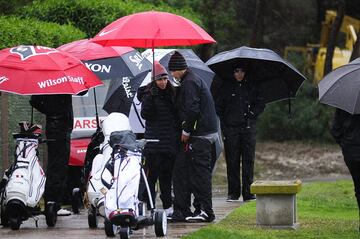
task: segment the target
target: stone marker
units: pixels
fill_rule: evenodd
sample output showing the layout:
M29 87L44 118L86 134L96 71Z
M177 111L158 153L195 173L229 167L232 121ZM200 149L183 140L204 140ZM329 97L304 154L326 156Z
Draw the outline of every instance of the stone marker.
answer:
M277 229L281 228L288 229L297 229L299 225L297 221L296 194L300 191L302 182L299 179L294 181L255 181L251 186L251 193L256 195L257 198L256 203L256 221L257 225L261 226L272 227Z

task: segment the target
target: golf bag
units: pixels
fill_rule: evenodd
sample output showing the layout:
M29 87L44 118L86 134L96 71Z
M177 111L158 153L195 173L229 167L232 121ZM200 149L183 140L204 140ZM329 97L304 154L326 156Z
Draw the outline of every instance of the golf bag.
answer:
M129 122L126 116L120 113L112 113L106 117L102 123L103 141L100 145L100 149L99 152L92 161L91 168L88 179L87 194L88 200L91 207L89 213L89 226L92 228L97 227L97 223L93 218L98 214L105 217L104 205L105 195L109 189L102 183L102 176L105 169L106 163L111 159L111 155L113 151L112 147L109 145L110 137L111 133L115 131L130 130L130 125L125 122Z
M26 122L20 122L20 133L14 134L13 136L16 141L16 145L14 154L15 158L10 168L6 170L1 184L3 187L1 190L1 219L2 225L6 226L10 223L11 228L15 230L19 229L21 222L34 215L34 210L38 204L44 192L46 179L45 174L39 162L38 155L38 146L41 141L41 126L37 125L31 125ZM38 210L35 214L41 214Z
M151 200L151 216L146 216L143 202L139 201L138 196L140 181L141 177L144 181L150 198L152 198L142 166L142 150L146 142L151 140L143 140L137 141L135 135L131 130L128 119L124 114L118 113L112 113L102 122L102 128L104 137L104 141L100 146L100 153L94 158L89 178L87 192L87 196L91 206L88 212L88 222L90 228L96 228L98 223L97 215L105 216L104 227L106 235L112 237L118 232L122 239L129 238L132 229L138 229L144 226L155 225L155 234L158 236L165 236L167 228L166 213L162 210L155 211Z

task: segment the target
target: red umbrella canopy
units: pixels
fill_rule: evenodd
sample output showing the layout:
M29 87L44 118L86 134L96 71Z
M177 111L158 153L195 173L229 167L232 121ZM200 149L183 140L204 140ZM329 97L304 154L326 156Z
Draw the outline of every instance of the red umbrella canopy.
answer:
M96 43L92 42L87 39L81 39L83 40L78 40L61 46L56 49L66 52L79 59L84 61L91 60L101 59L120 56L124 54L134 50L134 48L130 47L110 46L106 47Z
M181 16L166 12L148 11L125 16L113 22L100 31L91 41L107 46L114 45L119 45L137 47L152 48L162 46L168 46L193 45L216 42L211 36L200 27L193 22Z
M102 84L95 74L90 71L80 60L67 53L52 48L41 46L34 46L22 45L16 47L4 49L0 51L0 91L4 91L24 95L49 94L77 94L83 91Z

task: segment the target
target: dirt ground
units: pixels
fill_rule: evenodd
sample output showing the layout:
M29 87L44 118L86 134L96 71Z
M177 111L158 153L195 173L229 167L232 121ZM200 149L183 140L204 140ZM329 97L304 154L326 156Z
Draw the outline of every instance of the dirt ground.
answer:
M342 178L349 178L350 175L343 160L340 148L336 145L327 145L296 142L285 143L273 142L258 142L256 148L255 171L254 180L286 180L299 179L303 181L324 180L330 180ZM221 185L226 184L226 166L224 158L222 156L217 163L214 179L214 184Z

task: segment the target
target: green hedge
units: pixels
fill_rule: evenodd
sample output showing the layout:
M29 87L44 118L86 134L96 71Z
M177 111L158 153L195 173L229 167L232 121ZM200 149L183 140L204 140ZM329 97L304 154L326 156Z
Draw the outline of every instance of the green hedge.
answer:
M16 12L20 17L29 17L36 18L43 21L54 22L61 24L71 24L86 32L87 37L93 37L105 26L118 18L137 12L153 10L166 11L181 15L194 21L197 23L201 24L201 22L197 16L189 9L181 9L179 10L172 8L165 4L161 4L157 5L141 3L134 0L123 1L115 0L108 0L106 1L98 0L44 0L42 1L38 0Z
M34 44L52 47L56 47L69 42L86 37L86 34L74 27L69 25L61 25L54 23L47 23L36 20L24 19L20 19L13 16L0 16L0 49L16 46L22 44ZM27 121L31 121L31 107L28 101L30 97L11 94L9 94L9 124L8 135L9 145L4 145L2 139L0 139L0 144L4 147L9 147L9 158L11 162L13 160L14 142L11 135L19 130L18 122L26 120ZM42 115L35 113L34 122L42 124L45 126Z
M20 19L13 16L0 16L0 49L11 47L18 45L25 44L34 44L46 46L51 47L56 47L63 44L79 39L86 37L85 33L74 27L69 25L61 25L54 23L50 23L42 22L37 20L29 19Z
M291 140L307 140L327 143L328 142L334 142L329 132L330 127L334 112L334 108L329 106L324 105L318 102L317 97L317 89L310 83L306 81L300 90L296 99L291 101L291 116L289 113L288 101L285 101L268 104L264 112L260 117L258 124L258 137L262 140L274 140L278 141Z

